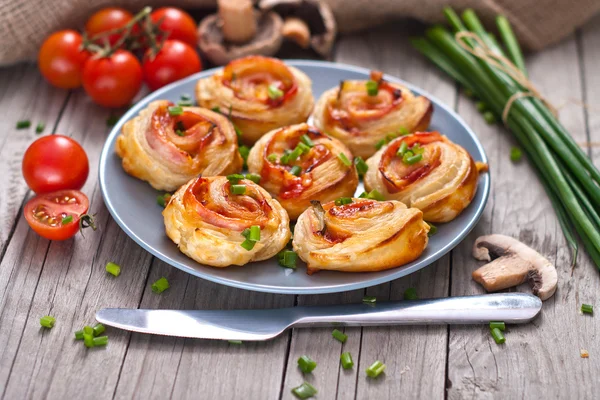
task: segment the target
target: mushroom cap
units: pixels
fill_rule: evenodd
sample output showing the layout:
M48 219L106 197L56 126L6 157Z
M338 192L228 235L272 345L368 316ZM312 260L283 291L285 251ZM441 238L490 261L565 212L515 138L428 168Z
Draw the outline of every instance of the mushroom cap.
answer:
M536 251L517 240L509 236L497 234L478 237L473 247L473 256L477 259L491 262L474 271L472 275L474 280L483 285L487 291L495 291L518 285L528 280L534 294L544 300L552 296L556 289L558 278L555 266L548 260Z
M253 39L244 44L239 44L226 43L220 27L219 18L217 14L209 15L203 19L198 28L198 44L200 49L212 63L219 65L224 65L233 60L239 58L249 55L259 55L272 56L281 48L282 38L281 30L283 23L282 18L277 14L273 12L262 13L256 12L257 24L258 31Z

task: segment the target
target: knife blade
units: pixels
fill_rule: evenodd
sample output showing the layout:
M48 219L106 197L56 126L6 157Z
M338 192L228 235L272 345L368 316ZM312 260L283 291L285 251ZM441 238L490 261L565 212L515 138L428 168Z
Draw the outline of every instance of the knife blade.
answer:
M331 326L422 325L427 324L483 324L492 321L503 321L509 324L525 323L531 321L541 310L542 302L538 297L523 293L502 293L494 294L392 302L378 302L374 304L348 304L324 306L304 306L274 309L230 310L161 310L108 308L99 310L96 315L97 321L106 325L135 332L182 337L225 340L258 341L272 339L290 327Z

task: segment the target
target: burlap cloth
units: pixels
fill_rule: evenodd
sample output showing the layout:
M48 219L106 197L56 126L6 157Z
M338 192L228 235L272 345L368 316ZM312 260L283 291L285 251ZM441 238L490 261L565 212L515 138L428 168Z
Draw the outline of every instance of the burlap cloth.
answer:
M494 26L493 20L496 15L502 13L509 18L521 42L526 48L536 50L558 41L573 31L600 10L600 0L323 0L331 5L337 21L340 34L375 26L394 19L409 17L432 23L443 21L442 8L448 4L458 10L469 7L474 8L489 29ZM208 8L215 7L216 0L181 0L176 2L160 0L0 0L0 65L8 64L34 58L41 43L50 32L65 28L80 28L91 13L103 7L119 5L135 12L145 5L157 6L169 4L188 9Z

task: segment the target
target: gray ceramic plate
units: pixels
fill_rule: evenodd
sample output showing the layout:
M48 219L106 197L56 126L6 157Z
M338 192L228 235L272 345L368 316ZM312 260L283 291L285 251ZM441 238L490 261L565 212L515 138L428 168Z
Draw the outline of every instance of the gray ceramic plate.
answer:
M246 265L242 267L216 268L201 265L183 255L165 235L161 209L156 203L157 191L147 184L126 174L114 150L115 141L124 122L132 118L150 102L156 99L165 99L177 102L182 94L193 94L196 81L213 74L216 70L208 70L167 86L146 97L129 110L114 127L105 144L100 159L99 174L100 184L105 203L114 219L129 236L150 253L171 265L198 277L226 285L257 291L294 294L311 294L348 291L378 284L405 276L429 265L447 253L459 243L477 223L488 199L490 184L489 174L484 174L480 179L476 195L468 208L457 218L449 223L438 226L438 233L430 239L428 247L417 261L398 268L380 272L362 273L347 273L322 271L310 276L305 273L305 266L301 265L291 274L286 274L286 269L278 266L276 259ZM466 149L476 161L488 162L485 153L475 134L454 111L424 91L390 76L385 76L388 80L402 83L418 94L427 96L435 104L431 129L438 130ZM314 96L318 98L325 90L338 85L340 80L359 79L368 79L369 70L346 65L315 61L291 60L287 63L301 69L312 79ZM362 184L357 191L362 193Z

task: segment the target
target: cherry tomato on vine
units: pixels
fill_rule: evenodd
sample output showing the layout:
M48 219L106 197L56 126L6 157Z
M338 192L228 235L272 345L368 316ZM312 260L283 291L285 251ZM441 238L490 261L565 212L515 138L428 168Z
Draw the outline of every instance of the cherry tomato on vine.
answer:
M34 141L25 152L22 163L22 169L23 175L29 187L37 194L51 192L64 189L80 189L86 182L89 171L89 164L87 155L79 143L69 137L61 135L49 135Z
M158 23L160 20L159 28L163 31L168 33L167 39L175 40L179 40L195 48L197 41L197 27L193 18L186 12L180 9L172 7L164 7L156 10L151 13L151 18L154 23Z
M118 49L111 56L100 58L91 58L85 63L83 73L83 85L86 92L97 104L107 107L118 108L130 104L142 85L142 69L140 64L136 57L129 51Z
M202 67L201 61L196 51L191 47L185 43L175 40L166 40L163 44L159 52L153 58L151 49L148 49L144 57L143 65L144 79L151 90L155 90L170 83L188 76L194 73L201 71Z
M36 233L45 238L51 240L65 240L75 235L80 229L80 219L82 228L89 226L95 229L92 217L87 215L89 205L89 201L86 195L76 190L62 190L36 196L27 202L24 208L24 215L29 225Z
M71 30L62 30L52 34L43 42L38 55L38 66L41 73L48 82L57 87L65 89L70 89L80 87L82 83L82 75L83 65L90 55L87 51L81 51L82 37L78 32Z
M85 31L88 37L90 38L96 35L115 29L123 27L134 18L134 15L130 12L122 8L116 7L108 7L100 10L92 15L85 24ZM113 45L120 39L121 35L119 32L108 36L108 40L111 45Z

